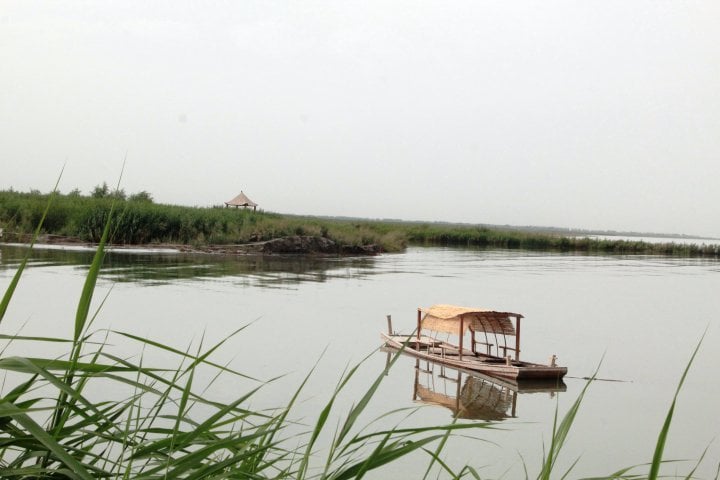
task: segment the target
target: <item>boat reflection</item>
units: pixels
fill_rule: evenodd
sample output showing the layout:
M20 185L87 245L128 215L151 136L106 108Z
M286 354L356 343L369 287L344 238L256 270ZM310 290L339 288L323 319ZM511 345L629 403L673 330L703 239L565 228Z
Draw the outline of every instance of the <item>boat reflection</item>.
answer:
M518 394L548 393L552 399L556 393L566 391L566 385L562 382L520 382L488 376L480 373L457 369L429 361L415 359L414 371L413 401L449 408L454 418L491 421L499 421L517 417Z

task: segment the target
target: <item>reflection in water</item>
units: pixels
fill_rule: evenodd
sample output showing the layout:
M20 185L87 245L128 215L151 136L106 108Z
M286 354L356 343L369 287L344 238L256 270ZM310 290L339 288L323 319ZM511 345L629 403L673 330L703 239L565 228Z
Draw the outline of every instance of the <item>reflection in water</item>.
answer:
M118 250L106 254L101 274L104 278L120 282L130 282L148 285L171 283L181 280L208 280L226 277L257 286L283 288L303 282L324 282L332 278L362 278L373 274L375 258L371 257L344 257L288 255L254 256L239 256L205 255L146 251L140 252L129 252ZM95 252L86 250L37 248L32 251L28 267L69 266L88 268ZM0 249L0 270L15 269L27 252L27 248L2 245Z
M428 404L442 406L450 409L454 417L464 419L496 421L517 417L517 394L546 392L552 398L556 392L565 392L566 386L561 380L559 384L553 383L521 383L489 376L478 373L455 369L428 361L416 359L413 394L413 400ZM388 352L388 360L392 353Z

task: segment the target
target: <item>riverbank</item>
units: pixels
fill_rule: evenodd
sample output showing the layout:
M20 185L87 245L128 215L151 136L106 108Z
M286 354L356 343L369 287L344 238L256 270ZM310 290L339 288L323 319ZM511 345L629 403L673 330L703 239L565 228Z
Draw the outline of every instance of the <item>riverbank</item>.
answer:
M240 244L207 245L163 244L129 245L113 245L106 247L108 251L119 251L135 253L179 253L202 254L231 255L262 255L285 254L318 255L353 255L358 256L382 254L381 248L374 244L359 246L339 245L331 240L320 237L302 236L289 236L266 241ZM77 238L46 234L39 237L34 245L36 249L63 249L95 251L97 244L83 241ZM31 235L12 235L0 240L0 244L5 244L10 246L25 247L29 246L32 240Z
M43 224L42 234L67 238L69 243L78 242L95 244L99 241L113 203L117 212L111 223L110 245L148 246L171 245L189 251L235 254L250 253L270 254L275 253L359 255L404 251L407 245L459 246L587 253L657 255L720 258L720 244L679 242L659 243L638 240L566 236L559 233L483 226L377 220L318 218L240 209L193 207L157 204L147 200L127 200L119 198L56 194ZM3 242L26 238L35 230L50 199L48 194L0 191L0 227L5 232Z

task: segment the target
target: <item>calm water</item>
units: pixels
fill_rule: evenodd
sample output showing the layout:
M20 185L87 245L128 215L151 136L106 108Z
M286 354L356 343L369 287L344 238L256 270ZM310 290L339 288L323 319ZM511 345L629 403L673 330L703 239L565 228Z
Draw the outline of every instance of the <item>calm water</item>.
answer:
M288 373L254 400L253 408L279 406L319 358L319 366L295 415L311 422L333 389L344 367L371 355L342 398L341 413L366 390L384 366L387 354L377 351L380 331L386 329L385 314L392 314L395 329L412 331L417 307L446 302L523 313L523 358L543 362L553 353L569 368L566 392L510 392L497 385L463 377L458 384L455 371L416 371L414 358L402 357L387 377L366 417L368 421L392 408L420 406L418 389L447 406L423 406L410 423L435 424L451 422L454 400L460 393L469 416L498 419L501 429L476 432L483 441L455 438L446 452L452 466L469 462L490 478L524 478L523 461L534 478L541 459L543 443L548 444L556 405L564 413L586 382L579 378L591 375L602 359L599 376L612 381L595 382L590 388L560 460L558 473L581 457L570 478L604 474L651 459L656 438L685 365L706 326L709 331L679 399L665 458L697 458L720 431L720 388L717 381L720 298L720 265L717 261L647 257L594 256L440 248L410 248L407 253L369 258L235 258L114 252L108 255L97 298L110 293L96 321L96 328L110 327L149 337L183 348L203 337L207 345L243 325L251 324L217 353L216 362L232 361L234 368L263 379ZM71 335L75 306L92 253L38 249L17 290L1 332L65 336ZM4 246L0 249L0 289L6 287L23 250ZM414 478L427 466L424 460L393 466L375 478ZM711 445L699 476L711 479L720 457L717 442ZM246 386L225 385L216 395L234 399ZM689 464L678 464L679 473L690 471ZM130 346L115 342L118 351Z

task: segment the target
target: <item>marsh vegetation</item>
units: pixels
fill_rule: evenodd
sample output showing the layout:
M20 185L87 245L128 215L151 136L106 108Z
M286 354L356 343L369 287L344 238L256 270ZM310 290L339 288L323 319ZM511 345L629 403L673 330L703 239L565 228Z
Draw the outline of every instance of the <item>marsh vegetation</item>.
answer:
M548 251L719 257L720 244L653 243L644 241L603 239L482 226L393 221L308 217L242 209L230 209L219 207L189 207L153 203L151 194L144 192L128 195L121 191L113 193L104 185L96 187L87 197L76 191L63 195L59 193L42 227L42 233L98 243L108 218L111 206L115 201L118 213L112 218L109 241L114 244L146 245L159 244L177 244L201 246L243 244L293 236L323 237L331 240L341 247L378 246L382 252L400 252L409 244L424 245L469 246ZM5 228L5 239L26 238L41 218L48 196L37 192L0 191L0 227Z

